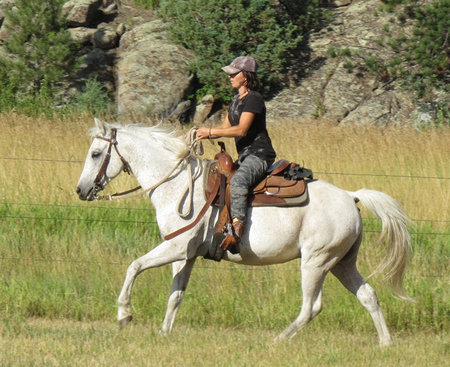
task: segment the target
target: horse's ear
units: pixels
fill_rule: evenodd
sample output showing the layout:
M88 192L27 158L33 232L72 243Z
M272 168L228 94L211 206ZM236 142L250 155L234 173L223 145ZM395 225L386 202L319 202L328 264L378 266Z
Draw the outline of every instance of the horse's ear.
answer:
M103 121L97 118L94 118L95 125L101 135L106 135L108 130L107 128L107 124Z

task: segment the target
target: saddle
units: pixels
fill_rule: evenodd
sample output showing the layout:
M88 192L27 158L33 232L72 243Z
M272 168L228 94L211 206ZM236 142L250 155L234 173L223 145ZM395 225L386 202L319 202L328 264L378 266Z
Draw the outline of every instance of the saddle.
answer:
M307 188L305 178L313 179L313 172L287 160L281 160L276 163L268 170L268 174L259 184L255 186L249 199L251 206L297 206L306 202L308 197ZM231 179L238 167L232 160L231 156L227 153L223 142L218 142L222 150L215 157L215 159L209 166L204 185L206 202L194 221L187 225L165 236L164 239L169 240L194 227L204 215L210 206L222 207L214 231L223 233L230 232L231 221L230 214L230 183ZM220 257L214 256L208 258L212 258L220 262Z
M249 206L257 207L260 206L297 206L305 203L308 197L307 188L305 179L312 179L313 175L311 171L286 160L280 160L271 166L267 172L267 176L259 183L254 187L252 192L249 197ZM214 195L214 191L219 191L211 204L223 208L219 217L215 230L218 231L224 231L224 227L232 221L229 214L230 204L230 181L239 166L234 163L230 155L226 151L224 142L218 142L222 150L215 156L215 160L210 165L205 185L205 198L207 199ZM220 180L219 190L217 190L217 180Z

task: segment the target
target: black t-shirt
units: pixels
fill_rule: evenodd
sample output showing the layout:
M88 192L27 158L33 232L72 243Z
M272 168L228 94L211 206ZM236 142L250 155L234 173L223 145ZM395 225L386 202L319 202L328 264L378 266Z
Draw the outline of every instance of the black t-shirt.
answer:
M238 98L239 94L234 97L228 109L228 117L232 126L238 126L242 112L250 112L256 115L246 135L242 137L236 137L235 139L236 149L239 155L239 159L243 160L247 155L252 154L262 159L268 161L270 165L274 160L276 155L266 128L266 109L263 97L260 93L251 90L248 95L241 99Z

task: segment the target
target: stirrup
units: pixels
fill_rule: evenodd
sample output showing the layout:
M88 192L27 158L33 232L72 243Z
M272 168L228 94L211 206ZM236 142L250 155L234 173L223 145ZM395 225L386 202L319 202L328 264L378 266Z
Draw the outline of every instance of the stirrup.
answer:
M239 245L241 241L240 239L241 238L234 234L231 234L233 235L227 234L224 239L220 245L220 246L224 251L228 251L233 254L237 254L240 253L240 249ZM235 242L230 244L229 242Z
M216 232L215 234L214 232L210 245L209 243L208 253L203 257L206 259L213 260L219 262L220 262L222 258L225 251L220 246L220 245L225 238L226 236L224 233L220 232Z

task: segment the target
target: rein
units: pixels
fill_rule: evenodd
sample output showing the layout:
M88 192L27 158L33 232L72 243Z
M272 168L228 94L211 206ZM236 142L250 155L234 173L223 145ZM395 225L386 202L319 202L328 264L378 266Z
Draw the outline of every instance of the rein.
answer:
M111 201L116 199L120 199L136 197L152 191L165 182L173 173L185 158L185 157L178 161L176 165L169 171L167 175L162 178L162 179L152 186L144 190L138 191L140 192L134 193L134 192L142 188L138 186L130 190L119 193L111 194L113 195L98 196L96 200L109 200Z
M169 178L187 157L192 156L196 158L198 163L196 169L193 174L190 160L188 163L188 171L189 177L187 186L180 197L177 206L177 210L178 214L181 218L185 218L190 215L192 208L193 181L201 175L203 168L198 157L204 153L202 143L195 140L195 128L192 128L187 136L187 140L189 147L189 153L178 161L175 165L160 181L148 188L140 191L134 192L142 188L141 185L123 192L102 196L97 196L96 200L107 200L111 201L116 199L133 198L151 192L169 179ZM131 167L119 152L117 147L118 143L116 139L117 129L113 128L111 131L111 138L107 138L100 136L95 137L109 142L108 150L104 161L94 181L97 190L103 190L104 186L102 182L106 175L106 171L111 157L112 146L114 146L116 152L120 158L124 166L123 171L129 174L132 173ZM188 196L188 205L185 211L182 213L182 199Z
M141 195L152 191L168 180L169 178L181 164L185 159L192 156L196 158L197 162L197 169L192 174L191 161L187 162L189 177L187 186L180 198L177 207L178 215L183 218L189 216L192 210L193 184L194 180L200 176L203 170L203 165L198 157L204 153L202 143L195 139L196 129L192 128L187 136L189 148L189 153L178 161L174 167L159 181L150 187L137 193L133 193L141 188L140 186L124 192L105 196L98 196L96 200L111 200L121 198L129 198ZM102 183L106 174L106 172L111 156L112 145L114 147L124 166L123 170L129 174L133 171L127 161L121 155L117 147L118 143L116 139L117 129L113 128L111 131L111 138L107 138L100 136L95 137L109 142L108 150L104 161L94 181L97 190L101 190L105 187ZM177 230L164 237L167 240L171 239L188 230L194 227L204 215L214 199L219 189L219 180L216 180L213 191L194 221L188 225ZM187 196L188 198L188 206L186 212L181 212L182 199Z

